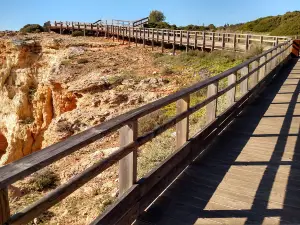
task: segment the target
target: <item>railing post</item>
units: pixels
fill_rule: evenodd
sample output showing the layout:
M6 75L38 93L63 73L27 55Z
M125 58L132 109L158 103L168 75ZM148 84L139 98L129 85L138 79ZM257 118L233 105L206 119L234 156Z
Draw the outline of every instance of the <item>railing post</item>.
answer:
M266 73L266 65L262 66L259 70L259 74L258 79L259 81L263 79L265 77ZM266 56L262 56L260 59L259 64L262 65L266 62Z
M137 149L135 149L121 160L119 162L119 195L121 195L127 191L136 181L137 173ZM121 128L120 131L120 146L123 147L133 142L137 139L138 133L138 125L137 120L135 120Z
M245 40L246 47L246 51L250 50L249 49L249 36L247 33L246 38L246 42Z
M226 48L225 47L225 34L223 32L222 37L222 49Z
M248 79L250 78L247 78L240 83L241 94L243 95L247 93L248 91ZM248 75L249 73L249 65L245 66L245 67L241 69L241 78L243 78L243 77Z
M206 106L206 110L207 118L206 122L209 123L215 119L216 118L217 110L217 99L215 99ZM211 97L212 96L217 94L218 92L218 82L211 84L208 86L207 93L207 98Z
M167 29L167 44L169 44L170 40L170 36L169 29Z
M186 48L186 52L188 52L189 48L189 38L190 34L189 36L189 31L187 31L187 37Z
M164 51L164 30L162 30L161 44L161 50L163 54Z
M189 117L186 117L186 118L182 120L176 124L176 147L179 148L185 144L188 139L189 135ZM188 96L178 100L176 103L176 111L177 115L182 113L188 110L189 108L190 101L190 97Z
M119 38L120 32L120 26L117 26L117 38L119 42L120 40L120 36Z
M8 189L6 188L2 189L0 189L0 224L5 224L3 223L7 222L10 217L10 211L8 195Z
M254 72L251 76L253 77L249 80L251 80L251 86L247 88L249 89L249 90L256 86L256 85L258 82L258 72L260 71L258 71ZM257 61L253 61L252 63L252 67L251 69L253 70L257 68L258 68L259 64L259 63L258 59Z
M128 40L129 40L128 44L130 47L131 37L131 27L128 27Z
M154 29L152 27L152 52L154 49Z
M84 36L86 36L86 24L84 22Z
M211 51L214 51L215 45L215 33L212 33L212 42Z
M236 51L237 47L237 41L236 43L237 39L237 35L235 33L234 36L233 41L234 51Z
M197 47L197 38L198 34L197 36L198 32L196 30L194 40L194 48L196 51Z
M182 46L182 30L180 30L180 46Z
M205 51L206 39L206 34L204 30L203 33L203 43L202 50Z
M269 74L271 71L272 70L271 65L272 62L270 61L268 62L267 62L266 66L266 74ZM269 60L271 59L272 55L272 53L268 53L267 56L267 61Z
M143 48L145 48L145 28L143 28Z
M125 28L123 25L122 30L122 43L124 46L125 42Z
M135 32L135 41L137 47L138 44L138 32L136 27Z
M236 87L236 86L234 87L227 92L228 107L234 104L235 103ZM228 76L228 86L232 85L232 84L236 83L237 77L236 73L234 73Z
M260 43L262 46L263 42L263 36L260 36Z
M176 39L175 30L173 30L173 55L175 55L175 51Z
M62 22L60 22L60 34L62 34Z

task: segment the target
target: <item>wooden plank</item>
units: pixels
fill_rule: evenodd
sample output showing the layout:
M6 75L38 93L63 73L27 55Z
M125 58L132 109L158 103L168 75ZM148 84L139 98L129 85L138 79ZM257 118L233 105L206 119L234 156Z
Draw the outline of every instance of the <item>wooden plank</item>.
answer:
M136 181L137 171L137 150L135 149L123 159L119 161L119 194L121 195L127 191ZM137 120L136 120L125 126L120 129L120 147L123 147L133 142L137 139L138 133L138 127Z
M207 105L206 110L206 123L210 123L212 121L216 118L217 106L217 99ZM218 92L218 82L211 84L208 87L207 94L207 98L211 97L212 96L217 94Z
M222 49L225 49L225 34L223 32L222 37Z
M194 41L194 47L195 51L197 48L197 44L198 36L197 38L198 32L195 32Z
M189 134L189 117L186 117L186 118L182 120L176 124L176 147L179 148L183 146L186 142L188 140ZM188 110L189 109L190 99L189 94L187 97L177 100L176 104L176 108L177 114L178 115Z
M248 78L246 79L245 80L241 82L240 86L241 94L243 95L247 93L248 91ZM245 66L245 67L241 69L241 77L247 76L249 73L249 65Z
M235 102L236 91L236 87L233 87L232 89L227 92L227 96L228 106L230 106L234 104ZM228 78L228 86L232 85L233 84L237 81L237 77L236 73L229 75Z
M138 44L138 32L136 28L135 30L135 39L136 47Z
M7 222L10 217L10 211L8 195L8 189L6 188L2 189L0 189L0 224L5 224L3 223Z

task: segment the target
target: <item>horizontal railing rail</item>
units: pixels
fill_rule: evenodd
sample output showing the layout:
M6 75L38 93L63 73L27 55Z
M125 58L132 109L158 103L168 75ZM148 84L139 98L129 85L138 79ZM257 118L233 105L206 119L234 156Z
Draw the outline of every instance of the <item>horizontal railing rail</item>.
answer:
M119 200L102 215L95 220L92 224L127 224L138 216L138 212L146 208L149 203L155 199L159 193L191 160L201 152L196 146L203 148L225 127L237 112L250 98L255 90L261 90L265 81L276 71L288 57L292 45L291 41L287 41L272 48L265 52L246 61L241 64L218 75L193 85L180 91L117 117L80 133L69 138L0 168L0 222L8 224L25 224L32 220L51 207L56 204L86 183L119 161L120 172L119 177ZM9 212L9 204L7 192L9 185L35 172L108 135L119 130L121 143L120 148L104 159L97 162L92 166L85 170L23 210L11 216ZM137 182L136 171L137 149L176 124L176 145L177 151L147 175ZM170 104L176 102L178 114L162 125L147 133L139 136L137 132L139 124L138 119ZM188 117L205 106L207 115L206 123L209 124L193 138L188 139L189 128ZM207 98L193 106L190 105L190 95L207 87ZM216 117L217 108L216 103L218 98L227 93L229 108ZM219 82L227 78L228 86L219 90ZM242 97L237 98L236 91L238 84L240 86ZM248 85L250 77L252 84Z

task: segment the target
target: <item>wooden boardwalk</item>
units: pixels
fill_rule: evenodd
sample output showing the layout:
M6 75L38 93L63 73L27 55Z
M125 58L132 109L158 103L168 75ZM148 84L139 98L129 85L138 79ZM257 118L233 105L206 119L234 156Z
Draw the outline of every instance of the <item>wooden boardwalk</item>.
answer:
M233 33L211 32L207 31L203 32L199 31L177 30L151 28L135 27L131 26L129 22L127 25L120 26L120 23L110 25L73 22L55 22L50 24L48 29L63 34L70 34L77 30L82 30L85 36L87 34L92 35L110 37L114 40L127 41L130 46L130 42L133 42L143 44L143 46L147 45L157 46L161 46L162 52L167 45L173 46L173 51L179 47L185 47L187 52L191 48L195 49L218 50L245 51L249 50L251 44L258 45L263 45L266 50L290 39L289 37L283 36L277 36L259 35L251 34Z
M294 59L282 73L277 76L261 95L238 116L233 122L217 139L207 150L205 156L197 159L189 166L183 172L146 211L140 215L138 221L134 224L143 225L152 224L163 225L170 224L175 225L206 224L300 224L300 135L299 131L300 121L300 103L298 98L300 89L300 60Z

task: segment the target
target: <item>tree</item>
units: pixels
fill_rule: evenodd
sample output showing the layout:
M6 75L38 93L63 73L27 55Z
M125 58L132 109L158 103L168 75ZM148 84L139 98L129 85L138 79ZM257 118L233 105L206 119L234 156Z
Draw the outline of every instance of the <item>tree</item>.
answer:
M215 30L216 29L215 25L211 24L209 25L208 26L209 30Z
M162 12L157 10L154 10L150 12L149 18L149 22L152 23L156 23L165 21L166 18L165 17L163 13Z

